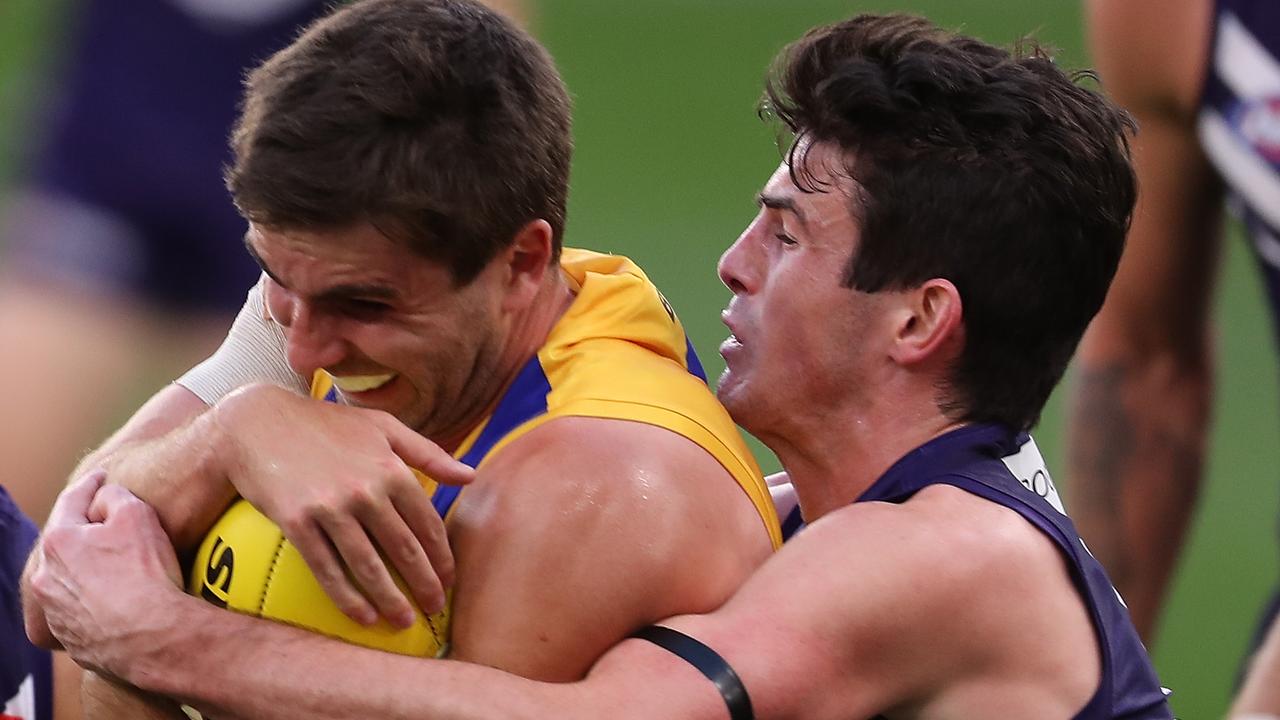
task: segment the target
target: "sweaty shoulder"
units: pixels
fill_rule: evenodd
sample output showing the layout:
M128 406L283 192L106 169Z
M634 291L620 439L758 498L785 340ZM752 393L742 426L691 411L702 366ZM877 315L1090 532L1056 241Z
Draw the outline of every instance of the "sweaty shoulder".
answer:
M572 528L565 538L584 546L575 520L599 522L617 532L631 527L639 532L656 532L642 541L662 557L661 545L682 542L679 532L665 537L659 529L678 529L685 520L700 530L713 527L716 534L752 542L752 565L769 553L769 538L731 474L709 453L686 437L657 425L620 419L584 416L566 416L551 419L513 441L481 465L475 483L465 491L466 503L460 503L452 520L463 523L481 523L498 532L532 533L528 523L539 516L548 523ZM672 547L672 557L689 557L693 549ZM556 526L538 532L558 533Z
M1105 90L1129 110L1139 113L1175 114L1189 121L1194 117L1206 71L1214 0L1087 0L1086 7L1089 45Z
M508 445L482 466L450 518L450 534L458 565L453 633L454 655L539 679L569 680L581 677L596 658L632 630L675 614L710 611L722 604L772 549L755 511L727 471L704 450L686 438L646 423L591 417L562 417L546 422Z
M750 499L776 548L782 540L774 508L761 473L735 424L708 387L703 369L677 315L641 270L626 258L567 248L561 261L565 277L576 288L577 298L553 329L537 354L539 381L545 385L545 413L504 437L494 451L544 424L570 417L623 420L653 426L685 439L709 454L737 483Z

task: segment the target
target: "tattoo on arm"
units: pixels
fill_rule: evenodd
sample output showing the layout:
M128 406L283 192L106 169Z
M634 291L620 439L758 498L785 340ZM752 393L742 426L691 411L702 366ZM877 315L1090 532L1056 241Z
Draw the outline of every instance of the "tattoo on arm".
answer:
M1131 374L1130 369L1121 362L1109 365L1081 368L1078 376L1075 400L1070 410L1072 431L1068 441L1069 462L1074 469L1070 488L1078 518L1095 530L1102 527L1118 529L1120 525L1124 474L1134 452L1136 434L1133 420L1124 407L1122 391ZM1112 550L1117 539L1111 536L1095 537L1087 538L1114 577L1127 574L1122 555Z

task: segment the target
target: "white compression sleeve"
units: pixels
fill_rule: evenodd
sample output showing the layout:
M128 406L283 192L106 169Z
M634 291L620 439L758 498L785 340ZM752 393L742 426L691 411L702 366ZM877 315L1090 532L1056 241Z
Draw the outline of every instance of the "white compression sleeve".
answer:
M309 390L309 382L292 371L287 362L285 337L280 327L268 318L264 308L263 283L261 279L251 289L225 340L215 353L174 381L191 391L211 406L228 393L249 383L266 382L306 395Z

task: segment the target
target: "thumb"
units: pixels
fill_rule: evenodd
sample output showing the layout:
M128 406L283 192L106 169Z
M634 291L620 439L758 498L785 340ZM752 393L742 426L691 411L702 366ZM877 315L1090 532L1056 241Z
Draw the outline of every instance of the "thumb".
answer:
M439 483L450 485L465 485L471 483L475 475L474 469L456 459L433 442L411 430L394 418L388 417L380 424L393 452L403 460L407 465L420 471Z

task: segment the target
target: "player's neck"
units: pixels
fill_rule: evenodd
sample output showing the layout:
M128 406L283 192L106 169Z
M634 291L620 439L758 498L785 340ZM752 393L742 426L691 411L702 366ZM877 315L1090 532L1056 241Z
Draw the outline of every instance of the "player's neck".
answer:
M513 319L510 333L498 354L499 360L495 363L491 382L485 383L486 391L479 396L474 410L469 412L449 429L430 438L448 452L454 452L479 425L492 414L506 392L525 365L545 343L551 331L573 302L575 295L558 271L549 278L527 310Z
M853 502L906 453L957 427L960 423L943 415L930 395L918 396L915 403L886 396L878 407L851 409L846 413L826 417L822 425L766 442L778 457L791 479L806 521L812 521L823 515Z

